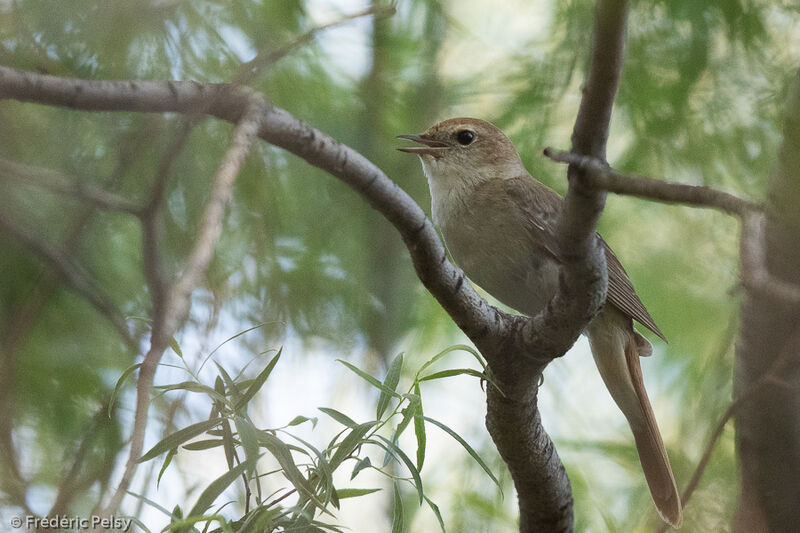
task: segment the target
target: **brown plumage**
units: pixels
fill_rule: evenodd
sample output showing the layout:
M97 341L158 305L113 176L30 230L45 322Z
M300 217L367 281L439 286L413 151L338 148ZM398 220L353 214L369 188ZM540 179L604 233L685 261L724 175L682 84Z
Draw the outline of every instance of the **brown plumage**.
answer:
M496 127L479 119L457 118L439 123L422 134L401 136L423 145L400 150L419 155L431 189L433 221L439 226L450 254L471 280L509 307L530 316L535 315L551 300L558 286L558 275L561 262L555 228L563 203L563 198L528 174L509 139ZM632 328L634 319L664 340L663 335L637 295L625 270L607 243L598 235L605 252L608 272L607 304L586 328L592 352L603 381L631 427L647 482L660 516L673 527L681 527L682 517L680 498L658 427L644 387L639 358L653 353L650 342Z

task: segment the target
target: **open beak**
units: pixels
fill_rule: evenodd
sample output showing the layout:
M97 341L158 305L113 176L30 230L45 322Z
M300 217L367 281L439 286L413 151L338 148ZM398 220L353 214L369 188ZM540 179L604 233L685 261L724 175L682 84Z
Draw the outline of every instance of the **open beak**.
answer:
M422 135L400 135L396 137L410 140L422 145L424 146L417 146L397 148L400 151L420 155L430 155L436 157L441 155L450 146L445 143L421 136Z

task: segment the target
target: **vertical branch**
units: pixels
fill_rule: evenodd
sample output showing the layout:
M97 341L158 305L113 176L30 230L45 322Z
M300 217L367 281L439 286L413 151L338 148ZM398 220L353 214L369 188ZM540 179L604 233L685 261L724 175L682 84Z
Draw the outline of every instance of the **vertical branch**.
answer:
M795 339L787 346L800 319L800 306L790 301L782 301L769 293L748 287L742 307L740 337L737 347L733 396L740 398L774 362L784 348L790 352L789 361L781 368L781 379L791 387L771 386L741 405L736 414L736 438L741 475L740 503L733 529L738 532L793 531L800 522L800 446L800 395L794 387L800 386L800 343ZM783 147L768 193L766 221L761 232L758 220L750 221L754 228L751 232L765 244L765 257L769 275L778 280L796 286L800 285L800 202L800 72L798 72L787 108ZM742 258L744 263L753 254L745 253Z
M140 368L137 383L137 397L129 456L121 479L116 490L101 513L105 516L114 515L130 485L143 449L151 389L158 364L172 336L188 316L191 292L200 282L211 260L216 242L221 232L223 216L232 195L233 183L260 128L264 104L262 97L253 94L246 109L236 127L232 143L225 155L215 176L209 200L203 212L196 240L182 272L169 291L166 300L163 318L159 323L154 322L150 348Z
M542 426L537 404L537 379L547 362L570 347L604 302L607 281L604 256L595 234L597 222L604 206L605 191L593 187L585 180L585 171L572 164L568 171L569 187L558 227L559 243L563 259L559 288L553 302L522 329L524 337L522 346L529 346L535 339L547 339L545 343L535 342L538 347L551 347L540 365L522 364L500 346L485 354L504 394L500 394L492 387L488 387L486 425L498 450L509 468L518 494L520 514L520 531L524 533L543 531L570 532L573 528L572 495L569 480L553 443ZM626 0L599 0L596 9L592 58L573 135L573 152L604 158L611 111L622 68L627 4Z

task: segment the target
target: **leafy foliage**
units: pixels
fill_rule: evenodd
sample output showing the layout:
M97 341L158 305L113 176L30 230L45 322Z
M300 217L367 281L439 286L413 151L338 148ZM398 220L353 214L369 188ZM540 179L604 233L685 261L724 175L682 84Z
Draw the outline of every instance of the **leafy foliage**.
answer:
M478 353L466 346L453 346L437 354L419 368L406 393L397 392L402 373L403 353L396 356L382 381L346 361L339 361L358 376L380 391L376 405L377 419L360 423L333 408L319 407L322 412L344 427L334 435L324 449L319 449L291 433L291 428L309 422L316 426L317 419L298 415L284 427L258 429L248 415L248 406L266 383L282 354L281 349L253 379L233 379L221 365L217 364L218 374L213 387L204 384L186 367L193 380L158 387L164 392L185 391L204 395L211 406L211 413L208 419L194 423L166 435L139 458L139 462L151 461L166 453L158 477L158 481L181 450L192 452L223 448L229 470L210 483L198 497L193 507L186 514L179 504L169 513L171 520L165 531L190 532L198 523L206 523L205 532L213 522L219 527L210 531L239 532L262 531L342 531L332 521L342 499L360 498L383 489L379 488L336 488L333 479L334 473L345 468L345 464L353 463L350 482L366 469L375 470L392 480L394 505L392 531L404 531L404 507L400 486L407 483L415 489L419 505L427 503L444 532L445 524L438 506L425 493L421 474L426 442L426 422L443 430L461 445L499 487L499 482L481 456L457 433L442 422L423 415L420 383L433 376L440 378L464 373L462 369L455 373L444 371L422 376L423 372L447 354L457 350L467 351L477 359L485 371L472 370L469 374L487 380L485 364ZM240 478L245 488L244 513L232 519L211 508L215 501ZM408 427L413 427L416 438L416 463L400 448L399 439ZM263 478L281 474L288 484L269 496L261 494ZM258 460L265 454L270 454L279 465L277 470L261 473ZM367 454L370 449L385 452L383 464L374 466ZM393 464L406 468L408 476L394 473ZM127 376L127 371L119 378L121 383ZM391 437L383 436L391 427Z

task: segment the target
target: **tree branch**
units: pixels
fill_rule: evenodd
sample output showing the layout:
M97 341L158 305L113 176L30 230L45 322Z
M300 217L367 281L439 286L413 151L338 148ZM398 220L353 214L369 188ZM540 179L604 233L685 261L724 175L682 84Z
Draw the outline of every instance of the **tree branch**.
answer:
M588 185L585 171L573 164L568 170L569 186L558 224L557 235L562 262L557 293L547 307L533 318L522 323L515 336L519 350L504 354L484 353L504 394L499 394L490 386L487 391L487 427L501 455L509 467L519 498L521 532L548 531L573 531L572 496L569 480L552 442L541 424L537 403L537 379L549 361L564 354L573 344L604 303L607 285L607 277L604 253L596 236L596 226L605 202L605 191ZM590 67L572 137L573 151L604 159L610 117L623 63L625 28L628 4L626 0L599 0L596 5L593 48ZM535 362L515 359L514 354L533 355Z
M57 193L64 193L89 202L101 209L124 212L130 214L137 215L140 209L139 205L123 197L105 190L83 180L68 177L61 173L50 169L38 168L13 162L0 158L0 179L11 180L44 188Z
M596 237L596 226L605 204L605 191L591 186L586 177L587 171L571 164L568 170L569 187L558 224L558 239L562 261L559 289L550 305L530 323L524 334L529 337L535 332L538 337L547 336L536 343L548 359L562 355L569 349L604 303L607 284L607 277L604 252ZM625 29L628 7L628 0L599 0L596 5L593 48L590 66L572 136L573 152L605 159L605 149L612 108L623 65Z
M376 19L384 18L393 15L397 9L392 5L380 7L371 7L342 17L327 23L314 27L273 51L258 53L255 58L242 64L239 69L239 73L234 77L233 82L237 84L248 84L259 74L270 67L281 59L312 40L317 34L355 19L372 16Z
M710 187L673 183L646 177L630 177L613 170L603 160L570 152L556 151L548 147L543 154L554 161L577 166L586 172L585 181L594 187L618 194L627 195L672 204L712 208L737 217L741 222L740 253L740 265L742 284L751 291L759 292L772 299L792 304L800 304L800 286L784 281L770 274L767 264L764 233L765 218L762 205Z
M96 284L88 273L70 259L62 250L52 247L43 241L36 235L14 223L0 212L0 229L21 242L52 266L77 294L81 296L93 306L100 314L106 318L117 331L124 342L132 349L138 349L136 341L130 334L125 319L108 296Z
M608 166L602 159L565 151L558 151L548 147L543 152L545 156L554 161L574 165L587 172L586 179L592 186L609 192L667 203L714 208L732 215L741 216L754 210L762 209L761 205L709 187L672 183L647 177L633 177L622 174Z

